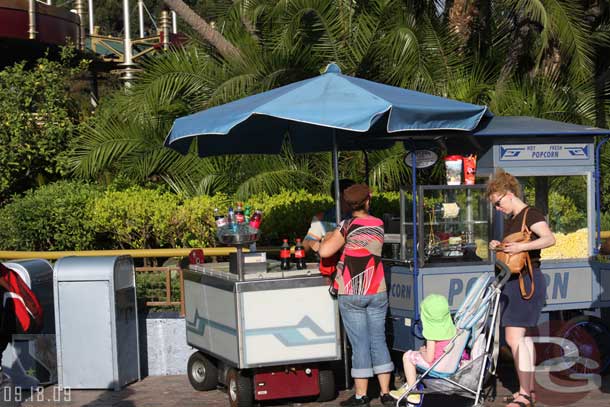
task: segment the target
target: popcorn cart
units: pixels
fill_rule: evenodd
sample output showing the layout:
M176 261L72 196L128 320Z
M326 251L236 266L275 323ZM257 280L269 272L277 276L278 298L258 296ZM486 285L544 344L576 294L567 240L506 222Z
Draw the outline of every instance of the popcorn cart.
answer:
M188 378L196 390L211 390L221 383L227 387L231 406L247 406L255 401L309 396L320 401L329 401L335 397L335 378L330 363L341 358L337 302L328 294L328 282L319 274L316 263L303 270L281 270L278 261L267 260L265 253L243 253L242 248L258 240L258 230L240 224L236 231L228 227L220 229L218 236L221 243L236 247L237 251L229 263L193 263L184 274L184 288L187 334L187 343L197 349L188 360Z
M491 239L502 240L502 213L494 211L486 199L484 183L499 167L517 177L524 188L525 201L548 214L548 222L556 237L556 245L542 251L541 269L547 284L546 293L547 299L540 325L548 325L550 319L563 319L565 328L561 333L566 339L575 334L574 326L584 330L594 342L598 367L591 371L604 372L610 368L610 331L602 319L602 309L610 305L610 264L597 255L600 246L599 151L606 139L596 143L595 136L608 134L607 130L525 117L496 117L459 145L447 139L447 149L457 148L463 153L478 153L479 157L476 173L476 185L411 186L400 190L400 215L393 217L398 224L398 233L389 239L395 247L392 258L386 259L386 274L389 280L393 348L399 350L411 349L421 341L419 303L427 294L436 293L446 296L453 311L462 301L469 288L482 273L494 273L495 259L487 245Z

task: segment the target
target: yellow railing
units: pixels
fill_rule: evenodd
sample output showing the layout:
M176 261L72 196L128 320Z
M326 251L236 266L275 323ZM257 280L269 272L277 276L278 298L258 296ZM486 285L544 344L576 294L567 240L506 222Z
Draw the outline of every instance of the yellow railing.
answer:
M180 248L173 248L171 249L144 249L122 250L98 250L76 251L57 251L53 252L45 251L0 251L0 259L32 259L36 258L40 259L55 260L68 256L108 256L129 255L135 258L177 257L183 257L188 256L193 249L189 248L184 249ZM231 247L212 247L203 249L205 256L228 256L228 254L237 250Z
M111 256L128 255L134 258L158 258L185 257L189 255L193 248L172 248L168 249L145 249L123 250L100 250L78 251L58 251L54 252L44 251L0 251L0 259L11 260L37 259L56 260L63 257L72 256L92 257L95 256ZM184 290L183 271L181 267L177 266L165 267L142 266L134 268L137 273L165 273L165 301L146 301L144 305L154 307L167 307L180 306L180 315L184 317ZM216 261L215 256L229 256L230 253L236 252L235 247L212 247L203 249L207 261ZM179 293L179 301L173 301L171 293L172 285L171 272L178 272L180 288ZM276 247L269 248L261 248L261 251L270 252L276 252L280 250Z

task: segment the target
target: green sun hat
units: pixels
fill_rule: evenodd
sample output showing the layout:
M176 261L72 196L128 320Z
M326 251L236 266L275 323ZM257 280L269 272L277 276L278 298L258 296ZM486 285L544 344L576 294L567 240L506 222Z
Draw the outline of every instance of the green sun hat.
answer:
M454 337L457 332L450 313L448 302L445 296L434 294L430 294L420 303L421 318L423 326L423 336L428 340L433 340L437 341L444 340L448 340Z

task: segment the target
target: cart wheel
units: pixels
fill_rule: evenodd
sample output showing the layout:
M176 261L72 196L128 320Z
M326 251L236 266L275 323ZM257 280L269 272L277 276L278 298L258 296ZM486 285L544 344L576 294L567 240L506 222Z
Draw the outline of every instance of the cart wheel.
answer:
M610 369L610 328L599 318L585 315L581 315L570 319L560 334L564 338L573 340L575 343L579 343L578 337L579 333L578 330L581 329L592 338L597 346L599 367L593 371L602 375L606 374ZM586 353L586 351L581 350L581 356L586 357L592 357Z
M323 370L319 370L319 383L320 393L317 399L317 402L325 402L333 400L336 398L336 394L335 379L334 374L332 370L325 369Z
M229 399L231 407L249 407L253 405L253 392L254 394L252 378L245 375L243 371L230 368L227 374L226 382Z
M205 391L215 389L218 383L218 372L216 366L205 356L200 352L195 352L189 357L187 368L187 372L189 380L193 388L199 391Z

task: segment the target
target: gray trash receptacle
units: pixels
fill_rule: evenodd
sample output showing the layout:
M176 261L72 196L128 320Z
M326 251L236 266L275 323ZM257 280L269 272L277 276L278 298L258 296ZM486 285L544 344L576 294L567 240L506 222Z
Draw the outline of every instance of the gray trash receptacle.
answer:
M76 389L103 389L112 388L117 391L126 384L140 379L138 325L135 286L135 273L133 259L127 256L65 257L58 260L55 265L54 285L55 299L58 367L58 380L60 387Z
M53 268L48 261L41 259L30 259L7 262L2 262L6 267L16 271L29 286L38 299L43 311L43 325L40 332L32 334L12 334L11 342L2 355L2 365L4 370L11 379L13 385L26 388L55 383L57 379L57 363L55 337L54 303L53 288Z

